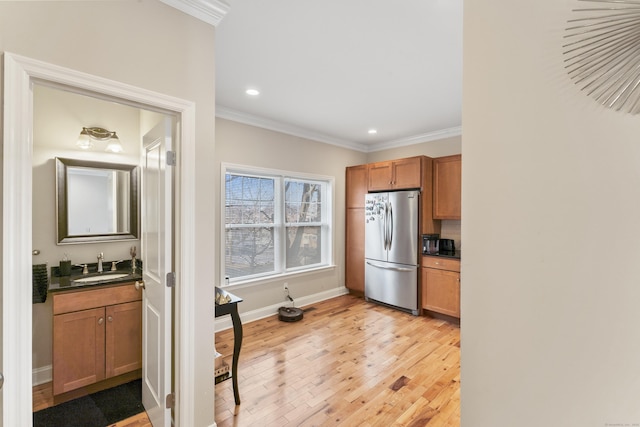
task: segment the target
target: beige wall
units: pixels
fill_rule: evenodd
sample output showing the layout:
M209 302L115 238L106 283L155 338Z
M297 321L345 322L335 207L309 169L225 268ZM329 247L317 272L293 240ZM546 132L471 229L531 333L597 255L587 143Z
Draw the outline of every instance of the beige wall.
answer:
M211 189L216 177L211 167L214 157L215 136L213 119L215 115L214 62L214 28L156 0L114 2L110 1L64 2L0 2L0 51L6 51L195 102L196 106L196 198L195 285L196 291L194 329L196 349L189 362L197 373L193 393L195 400L195 425L213 425L213 373L214 293L210 283L216 275L215 267L209 260L217 254L214 237L216 232L212 218L217 219L214 200L215 194ZM100 25L106 23L107 31Z
M345 180L345 166L366 163L366 157L364 153L260 128L218 118L216 122L216 160L214 169L216 173L216 182L212 190L216 192L218 202L222 200L223 196L221 186L221 163L228 163L320 175L332 177L335 181L334 194L333 250L335 266L332 270L277 279L257 286L243 286L232 288L232 292L245 299L240 308L242 313L285 302L282 288L283 282L287 281L293 299L300 298L344 286L344 268ZM223 233L219 233L215 242L220 246ZM219 202L216 208L219 213L221 206ZM222 231L222 221L218 225ZM215 259L219 266L221 260Z
M345 215L345 167L376 161L422 155L437 157L459 153L461 137L456 137L372 153L364 153L231 121L218 118L216 122L216 166L219 176L221 163L228 163L329 176L335 178L334 199L334 254L335 270L318 273L275 279L259 285L242 285L230 288L231 291L244 299L240 309L244 313L284 302L282 290L282 283L287 281L293 298L305 297L334 288L344 287L344 275L345 237L344 233ZM460 221L443 221L442 237L453 238L460 246ZM217 200L222 200L224 195L220 185L220 175L215 188L221 193ZM221 232L217 239L218 245L223 235ZM223 227L222 218L219 227Z
M463 197L462 322L462 427L517 426L521 427L634 425L640 422L640 311L637 306L640 299L640 173L640 118L601 107L571 82L563 66L563 32L575 3L553 0L518 2L508 0L464 0Z

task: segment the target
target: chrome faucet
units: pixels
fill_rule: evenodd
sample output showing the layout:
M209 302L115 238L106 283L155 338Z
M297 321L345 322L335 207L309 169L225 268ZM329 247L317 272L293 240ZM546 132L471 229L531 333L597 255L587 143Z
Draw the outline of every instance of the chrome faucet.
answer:
M98 255L97 259L98 259L97 271L98 273L102 273L103 271L103 265L104 255L102 252Z

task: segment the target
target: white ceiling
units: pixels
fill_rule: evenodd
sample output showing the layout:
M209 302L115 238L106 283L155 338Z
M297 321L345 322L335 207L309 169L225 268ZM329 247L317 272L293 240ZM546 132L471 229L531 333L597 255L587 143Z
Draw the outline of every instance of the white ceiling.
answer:
M461 134L462 70L462 0L331 0L315 1L293 0L231 0L228 12L216 28L216 92L217 116L310 138L367 152ZM256 97L246 96L245 91L249 86L262 92ZM379 130L375 136L367 134L370 127Z

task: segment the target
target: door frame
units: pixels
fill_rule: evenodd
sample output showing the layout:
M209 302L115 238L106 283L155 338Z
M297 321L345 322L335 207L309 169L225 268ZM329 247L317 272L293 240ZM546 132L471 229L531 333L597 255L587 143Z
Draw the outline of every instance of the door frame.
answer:
M195 410L194 370L195 344L194 328L195 216L195 103L130 85L47 63L4 51L4 78L2 186L2 324L2 368L4 375L2 425L32 425L32 311L31 280L32 249L32 164L33 142L33 83L42 83L85 94L117 100L130 105L175 115L179 123L175 149L179 154L175 168L176 208L176 237L174 241L176 273L175 314L173 321L175 337L175 389L176 397L175 420L178 426L193 426Z

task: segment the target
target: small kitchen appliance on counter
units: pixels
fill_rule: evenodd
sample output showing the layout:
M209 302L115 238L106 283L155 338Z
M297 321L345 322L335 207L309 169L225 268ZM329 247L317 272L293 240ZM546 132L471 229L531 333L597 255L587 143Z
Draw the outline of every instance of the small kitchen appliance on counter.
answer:
M439 252L445 254L449 253L450 254L455 252L455 244L453 239L439 239Z
M439 234L422 234L422 254L437 254L439 249Z

